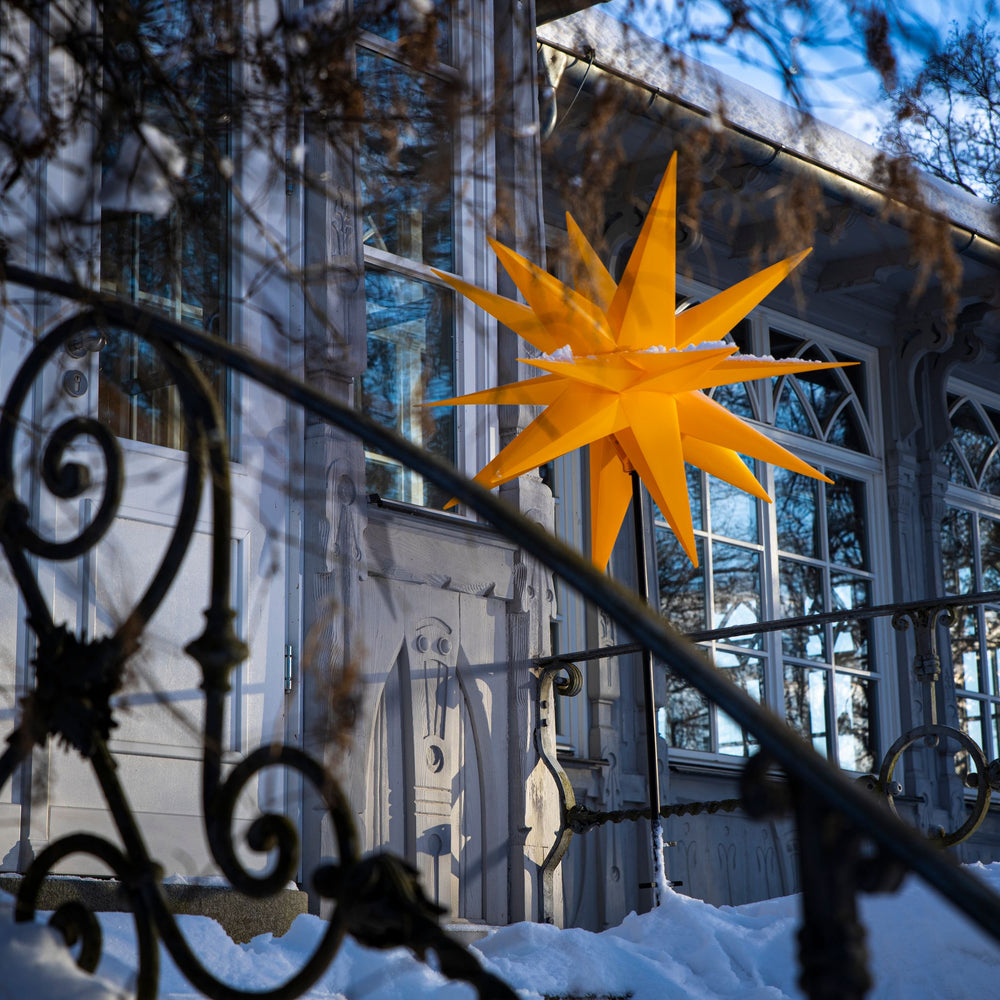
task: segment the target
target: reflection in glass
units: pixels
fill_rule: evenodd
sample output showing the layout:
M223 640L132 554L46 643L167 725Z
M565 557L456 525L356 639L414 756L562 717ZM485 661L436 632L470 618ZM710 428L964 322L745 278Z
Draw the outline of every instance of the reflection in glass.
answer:
M712 398L730 412L743 418L753 420L758 419L753 407L750 396L750 384L746 382L720 386L714 389L710 394Z
M986 591L1000 590L1000 522L980 514L979 523L980 555L982 574L982 589Z
M958 595L974 591L972 535L972 513L948 507L942 524L941 535L942 567L944 590L947 595Z
M868 452L868 447L855 406L849 401L834 418L827 431L826 441L857 452Z
M709 490L712 533L749 542L758 542L758 500L749 494L711 476L709 480ZM744 458L745 464L751 464Z
M980 647L978 633L978 619L975 609L960 609L958 621L951 629L952 642L951 647L954 675L956 687L969 691L978 692L983 690L980 681Z
M868 395L865 375L866 371L865 365L857 363L857 359L835 351L830 353L830 360L842 362L849 362L848 366L839 370L842 375L847 381L863 415L868 415Z
M780 397L776 405L775 427L810 437L817 437L817 431L811 422L802 403L799 398L793 376L786 376L778 382Z
M1000 494L1000 450L996 450L989 460L980 482L980 489L984 492L995 496ZM949 446L945 451L946 460L952 450ZM963 482L962 478L957 480L957 482Z
M834 663L838 666L872 671L874 667L869 658L869 638L871 622L851 620L832 624ZM871 605L870 592L871 586L870 581L850 574L833 572L831 576L831 590L833 610L844 611L865 607Z
M952 413L951 421L954 432L953 440L954 446L963 456L971 469L974 483L978 482L994 444L994 440L989 428L971 401L967 400Z
M818 369L818 370L799 373L794 376L819 423L822 428L826 428L832 416L848 394L836 369ZM813 351L808 351L805 356L811 356L818 360L827 360L823 355Z
M775 468L775 495L774 499L779 548L798 555L817 558L821 557L821 548L818 513L819 484L816 480L779 468Z
M715 387L708 395L729 411L741 417L753 420L759 418L754 408L751 392L756 397L756 383L743 382ZM744 318L731 332L726 339L732 341L743 354L752 353L750 322Z
M874 768L875 758L873 712L875 700L869 696L872 683L868 680L852 675L837 673L834 680L834 708L837 730L837 757L839 765L845 769L870 773Z
M397 0L357 0L353 7L360 16L360 28L387 40L395 42L421 35L434 39L438 60L444 63L450 62L450 40L451 0L435 0L431 3L409 3L404 6ZM409 11L410 17L402 16Z
M731 681L739 686L758 703L762 702L764 697L764 681L763 664L759 657L755 657L724 650L717 650L714 657L716 667L723 670ZM757 743L751 734L740 726L726 714L720 711L717 715L717 752L730 755L747 756L756 751Z
M739 546L718 542L712 542L713 589L714 593L713 628L723 628L755 623L760 620L761 598L761 573L759 552ZM759 646L760 635L734 640L737 644Z
M403 65L359 47L357 57L357 74L365 96L365 122L360 152L365 245L449 271L454 269L452 226L452 184L453 172L449 88L440 80L408 70Z
M686 481L693 526L695 530L702 530L704 526L703 511L703 484L704 474L696 467L686 464ZM665 528L667 524L666 520L654 502L652 506L654 523Z
M708 752L712 750L711 739L710 708L707 699L699 692L668 670L666 674L667 703L666 710L660 709L658 713L658 727L660 736L666 740L671 747Z
M991 688L993 693L1000 693L1000 611L993 608L988 608L984 610L985 630L985 653L990 675Z
M102 210L100 218L100 289L158 311L220 337L226 337L227 193L220 173L211 166L228 143L229 65L225 59L190 62L177 58L173 64L174 79L184 85L172 96L190 95L187 107L177 113L164 92L143 78L129 81L137 88L146 119L174 140L187 158L183 197L162 219L147 213ZM98 417L120 437L173 448L185 447L185 434L178 393L160 355L147 344L125 331L111 330L99 358ZM162 55L166 45L176 54L184 51L183 38L190 26L190 3L149 3L133 13L141 45ZM195 360L226 410L227 377L220 364L195 356ZM116 163L121 147L116 141L103 150L103 168L106 173Z
M827 671L817 668L803 667L786 663L784 672L785 690L785 709L787 722L823 756L827 756L827 720L826 709Z
M858 569L867 569L869 565L865 486L863 482L838 473L834 483L825 485L830 561Z
M953 440L946 445L941 454L949 470L949 478L951 482L966 486L975 487L965 464L957 450L957 442Z
M702 538L696 538L699 567L695 568L670 530L665 528L656 528L655 535L660 613L680 632L694 632L707 628L704 568L704 547Z
M781 609L781 617L789 618L815 614L826 610L823 592L823 569L789 559L779 559L779 578ZM784 655L801 659L826 660L826 633L823 625L810 625L801 628L785 630L782 634L782 650Z
M968 735L980 746L984 746L984 728L982 714L982 702L973 698L957 698L957 704L959 728ZM964 751L955 754L954 770L956 774L963 778L970 772L968 754Z
M359 386L358 405L369 416L436 455L455 462L455 417L452 408L423 408L422 402L455 395L454 338L452 294L444 288L369 267L365 273L368 365ZM450 497L411 470L373 452L366 453L366 476L368 488L388 498L429 506L442 506Z

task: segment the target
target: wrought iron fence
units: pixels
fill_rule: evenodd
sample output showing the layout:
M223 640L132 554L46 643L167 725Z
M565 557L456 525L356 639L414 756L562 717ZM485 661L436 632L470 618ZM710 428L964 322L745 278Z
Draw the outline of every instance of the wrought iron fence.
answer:
M53 842L36 857L20 887L16 910L19 920L32 917L40 885L56 863L74 852L91 853L109 865L120 879L133 906L139 940L139 997L156 995L159 937L193 986L211 996L233 1000L248 996L219 981L190 951L164 901L155 859L151 857L106 745L114 721L111 701L147 622L173 582L192 532L206 475L212 499L213 545L211 596L204 633L187 647L202 669L205 703L202 804L211 855L235 887L260 898L281 888L297 867L297 842L294 828L280 815L262 815L249 830L250 847L275 852L276 862L264 876L247 871L235 853L230 823L239 791L264 767L289 767L317 789L330 816L340 856L314 873L313 888L335 905L327 930L313 955L290 981L262 996L277 999L299 995L323 973L347 933L371 947L407 946L421 957L435 951L442 973L473 984L482 998L512 998L514 993L439 929L437 908L425 896L407 863L383 853L362 859L343 795L335 781L305 754L292 746L265 746L251 753L223 779L220 754L222 710L232 674L246 654L229 602L230 498L223 425L210 390L182 349L212 358L361 439L449 492L606 612L625 632L754 735L760 747L743 774L742 799L748 814L761 817L790 805L800 842L803 924L799 939L803 987L811 998L861 998L869 982L856 893L893 888L907 868L915 871L1000 942L1000 900L803 743L778 719L727 680L659 617L549 534L433 456L350 408L238 348L148 311L12 265L4 266L0 279L77 303L78 311L39 339L15 377L0 417L0 541L27 606L29 625L37 637L36 681L0 761L0 787L35 746L55 736L90 760L125 850L94 834L75 834ZM72 338L109 325L132 331L158 352L179 385L187 429L188 466L181 509L163 560L135 608L110 637L87 641L55 623L35 577L34 561L72 559L96 544L112 522L121 499L121 461L114 435L92 418L70 418L52 432L41 455L45 487L62 499L80 496L88 486L87 470L66 454L83 434L96 440L106 466L104 493L90 522L69 542L57 543L38 532L16 490L13 439L23 403L44 362ZM53 919L68 941L83 936L78 964L93 970L100 955L99 924L80 904L59 908ZM779 786L768 777L775 766L785 775Z
M954 755L966 754L973 767L965 767L964 782L977 793L968 815L954 830L935 829L928 838L938 847L952 847L970 838L987 818L992 793L1000 790L1000 758L988 762L983 747L965 730L940 723L937 684L941 677L941 662L937 642L937 629L956 623L955 610L990 604L1000 604L1000 590L913 602L889 604L846 611L833 611L743 625L684 633L690 643L705 643L757 636L800 628L890 618L893 628L914 633L913 675L923 686L928 723L912 727L896 738L883 756L876 772L859 776L858 781L884 799L891 811L898 815L895 801L903 789L895 774L905 752L918 745L928 749L944 748L950 743L955 746ZM633 642L611 646L556 654L535 661L543 673L539 697L547 703L554 693L573 698L584 689L579 664L600 659L617 658L642 653L642 646ZM546 763L558 779L562 795L562 826L557 833L560 859L568 845L563 834L586 832L605 823L649 818L651 807L608 811L592 810L578 804L557 757L546 754ZM659 816L664 817L741 809L741 798L661 806Z

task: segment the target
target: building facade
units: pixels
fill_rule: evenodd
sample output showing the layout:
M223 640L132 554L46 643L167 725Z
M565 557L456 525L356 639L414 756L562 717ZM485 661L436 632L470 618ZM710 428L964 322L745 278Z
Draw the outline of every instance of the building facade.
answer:
M874 773L897 736L930 719L929 690L912 672L914 630L893 629L889 615L754 631L763 622L1000 589L1000 402L996 292L1000 229L986 205L939 186L925 188L937 222L923 235L880 188L873 151L828 127L806 123L747 87L665 59L662 48L593 10L538 26L529 5L474 0L466 11L444 10L434 58L417 59L396 22L363 23L352 54L358 84L380 122L405 109L403 139L362 127L354 144L331 143L318 119L290 138L305 167L276 178L239 130L224 134L242 201L206 179L198 189L208 224L193 234L149 213L104 208L91 254L99 286L239 342L473 474L533 417L524 407L433 409L424 403L520 378L521 342L440 280L437 270L515 297L486 236L564 270L565 210L572 210L618 276L670 154L679 150L684 180L678 309L743 279L773 252L815 247L807 263L728 336L744 353L848 362L853 366L716 390L715 398L829 475L830 485L759 465L754 471L775 501L770 505L688 470L700 566L694 570L647 497L650 590L663 613L682 632L744 631L700 638L716 668L787 720L814 749L852 774ZM646 824L610 824L574 837L558 865L563 778L578 802L603 811L643 806L645 710L634 655L581 661L582 692L543 698L541 657L628 640L497 531L465 513L412 471L219 367L204 366L227 411L235 501L233 606L252 653L233 686L225 752L230 764L262 741L288 740L327 762L346 789L365 850L389 849L409 859L451 920L484 926L528 918L601 928L651 904ZM86 636L101 636L126 614L169 544L187 466L182 412L142 343L110 329L46 368L30 404L40 435L68 415L96 415L123 442L129 481L115 527L86 557L40 568L55 616ZM201 825L198 675L182 646L201 629L211 525L206 505L179 580L146 637L110 746L153 852L171 874L210 875L214 870ZM703 808L667 820L666 872L686 891L721 904L794 892L797 849L789 823L754 823L737 808ZM730 801L755 740L697 693L660 670L656 709L662 796L667 805ZM79 828L112 833L86 763L53 747L35 755L0 801L5 870L22 871L48 842ZM975 603L940 640L944 670L934 695L940 719L974 737L990 761L1000 755L999 603ZM900 766L899 812L926 831L960 827L971 807L966 760L944 745L911 751ZM582 548L587 537L586 455L572 454L500 490L522 513ZM303 841L303 885L312 866L335 849L317 796L274 768L250 788L238 822L275 807L291 814ZM37 333L54 325L64 305L9 291L0 374L7 384ZM31 681L32 636L8 575L3 716L11 723ZM24 263L60 268L45 250L45 199L72 193L76 175L51 163L44 188L26 189ZM39 521L70 535L91 517L98 495L61 505L36 484L26 494ZM955 291L923 272L920 240L949 240L963 265ZM964 860L998 858L1000 821L993 812L960 851ZM494 97L487 114L473 104L443 122L436 109L456 85ZM623 531L609 571L628 585L636 582L631 533ZM88 875L91 862L73 858L59 870ZM269 264L290 257L301 282Z

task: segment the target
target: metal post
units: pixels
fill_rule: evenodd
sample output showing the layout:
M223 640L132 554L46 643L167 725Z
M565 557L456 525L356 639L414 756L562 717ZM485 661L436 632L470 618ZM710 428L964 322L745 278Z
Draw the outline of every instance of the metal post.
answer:
M653 659L651 651L644 647L642 651L641 667L643 682L645 716L648 786L650 808L652 863L652 886L654 907L660 905L660 889L665 880L663 856L663 841L660 814L660 792L657 745L657 723L654 690ZM632 469L632 507L635 541L635 554L638 596L645 603L649 604L649 593L646 558L646 538L644 508L641 492L641 481L636 471Z

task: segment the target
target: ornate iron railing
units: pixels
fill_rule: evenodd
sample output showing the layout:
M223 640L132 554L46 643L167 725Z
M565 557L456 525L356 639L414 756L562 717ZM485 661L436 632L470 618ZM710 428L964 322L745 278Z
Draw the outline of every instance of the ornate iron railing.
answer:
M187 648L202 667L206 704L203 771L204 819L212 856L236 888L261 897L284 885L296 866L296 836L289 822L276 815L264 815L250 827L250 847L276 851L277 861L263 877L245 870L236 855L229 823L237 794L264 766L290 767L314 785L326 804L338 842L339 859L314 873L314 889L335 904L328 928L314 954L289 982L261 996L278 999L298 995L319 977L348 933L372 947L406 945L421 957L434 950L443 973L473 983L482 997L511 998L514 994L439 929L434 905L425 898L406 863L383 854L362 858L340 787L314 761L293 746L261 747L221 777L221 713L231 674L245 654L228 600L229 490L222 421L207 385L181 349L212 358L361 439L449 492L610 616L624 631L753 734L762 750L749 760L743 776L743 808L757 817L791 803L800 843L803 925L799 938L803 988L813 999L862 997L869 981L855 895L895 887L906 868L914 870L1000 942L1000 900L804 744L778 719L706 664L702 655L656 615L563 544L445 464L363 415L232 345L127 303L102 297L69 283L7 264L0 278L79 303L79 311L39 339L15 378L0 420L0 540L29 610L29 624L37 637L36 682L0 762L1 786L33 747L55 735L90 759L125 850L89 833L54 841L36 858L19 890L17 918L32 917L39 885L59 860L79 850L98 856L119 876L133 906L139 942L139 996L155 996L159 937L193 986L212 996L234 1000L248 996L213 977L189 949L165 903L155 862L148 850L105 744L114 720L110 697L122 686L125 664L138 647L144 626L171 584L190 534L206 471L210 480L214 525L211 601L203 634ZM187 425L189 458L184 500L162 564L126 621L108 638L86 641L55 624L34 575L33 560L70 559L94 545L111 523L121 496L121 463L113 436L93 419L71 418L53 431L41 456L44 485L58 497L78 497L87 486L86 469L65 457L68 447L83 434L96 440L106 464L104 495L91 522L69 543L56 544L32 527L28 507L16 497L12 442L21 406L41 367L62 344L96 326L126 328L158 350L180 386ZM68 939L83 935L79 964L94 969L100 952L98 922L80 905L60 907L53 919ZM786 776L780 786L768 778L775 766Z
M938 626L949 627L956 622L955 609L1000 603L1000 590L981 593L821 613L716 629L687 632L684 637L696 644L762 635L807 627L891 618L893 627L900 631L913 630L915 649L912 664L914 678L923 685L928 723L910 728L891 743L876 772L859 776L858 781L884 798L890 809L896 814L896 799L903 789L894 774L905 752L916 745L933 750L953 742L956 754L965 752L974 766L964 775L965 783L977 793L968 815L955 830L936 829L929 838L938 847L952 847L970 838L987 817L993 791L1000 791L1000 758L988 762L982 746L965 730L939 723L937 685L942 673L936 633ZM594 660L640 654L643 647L633 642L611 646L556 654L535 661L544 674L539 695L546 703L554 690L564 697L576 696L584 689L579 664ZM605 811L593 810L578 804L557 757L548 752L546 762L553 774L559 773L563 823L555 838L559 848L549 859L550 868L569 846L564 832L583 833L609 822L648 819L652 807ZM741 798L660 806L659 815L663 817L733 810L743 807Z

